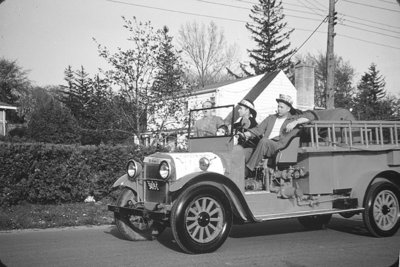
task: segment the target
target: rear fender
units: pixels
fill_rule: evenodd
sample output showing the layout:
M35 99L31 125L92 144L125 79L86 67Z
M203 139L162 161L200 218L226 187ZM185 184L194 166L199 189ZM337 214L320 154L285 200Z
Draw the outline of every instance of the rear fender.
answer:
M369 186L374 183L385 180L388 180L398 185L400 184L400 174L394 171L386 171L380 172L376 171L373 171L365 173L360 177L358 178L356 182L352 188L351 197L359 199L358 200L359 206L363 205L364 201L364 198Z
M221 174L212 172L199 172L195 173L192 173L181 178L170 186L170 192L177 192L186 188L196 183L202 183L214 186L224 192L230 202L233 211L236 217L240 219L241 222L253 222L257 221L254 217L247 204L242 193L233 181Z

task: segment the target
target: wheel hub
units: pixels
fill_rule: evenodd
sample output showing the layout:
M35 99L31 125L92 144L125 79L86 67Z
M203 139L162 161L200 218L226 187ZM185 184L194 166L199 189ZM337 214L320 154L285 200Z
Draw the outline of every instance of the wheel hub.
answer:
M382 208L382 212L384 216L385 215L389 213L390 212L390 208L386 205L385 204Z
M199 225L202 227L204 227L208 225L210 221L210 217L208 213L206 212L201 212L199 215L197 220Z

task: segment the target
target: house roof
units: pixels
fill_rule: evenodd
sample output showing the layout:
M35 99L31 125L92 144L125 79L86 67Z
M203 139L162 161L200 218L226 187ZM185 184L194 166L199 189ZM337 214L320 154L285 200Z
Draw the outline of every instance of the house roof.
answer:
M258 82L248 93L244 98L254 101L279 73L281 71L279 70L277 71L276 71L264 74L264 75ZM196 88L192 94L194 95L198 95L207 93L214 92L219 88L224 86L242 81L251 78L255 77L254 76L250 76L248 77L240 78L238 79L229 81L221 82L205 86L200 88Z
M216 91L218 88L231 84L241 81L251 78L253 77L251 76L247 77L245 77L233 80L227 81L225 81L209 85L203 86L205 87L196 88L194 89L192 94L195 95L203 94Z
M0 102L0 109L12 109L16 110L18 108L15 106L13 106L3 102Z

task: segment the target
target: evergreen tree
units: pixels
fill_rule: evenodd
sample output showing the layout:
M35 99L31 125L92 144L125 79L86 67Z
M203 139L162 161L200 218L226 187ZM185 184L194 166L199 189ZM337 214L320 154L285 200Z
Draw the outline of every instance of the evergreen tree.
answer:
M282 3L281 1L271 0L259 0L258 4L254 5L249 16L254 22L253 24L247 23L246 27L251 33L253 39L256 43L256 49L248 50L251 60L250 65L255 75L275 71L281 69L285 71L290 67L290 57L295 51L290 49L289 37L293 30L284 31L287 23L283 21L284 17ZM248 75L252 75L242 64L241 69Z
M390 118L392 115L391 105L386 97L385 82L383 77L379 73L377 69L376 64L372 63L369 68L367 72L362 76L360 81L357 87L357 94L355 100L356 105L355 110L358 117L362 120L377 120L382 119L384 120Z
M79 127L75 119L72 115L69 109L65 107L45 90L40 88L36 88L34 96L35 106L34 110L31 115L28 125L28 133L29 137L38 142L59 143L75 143L79 141Z
M93 97L93 91L92 80L88 77L89 75L85 70L83 66L78 70L73 71L70 65L64 70L65 78L64 78L68 84L68 87L64 87L64 96L62 96L60 100L69 108L74 116L82 127L88 127L91 123L93 116L92 110L90 110L90 103Z
M177 121L182 122L182 117L177 114L181 115L186 105L182 105L185 100L185 96L188 92L188 86L185 81L184 77L183 64L180 56L180 52L176 51L172 43L173 38L168 35L169 31L165 25L161 32L160 47L156 59L156 63L159 70L158 71L152 87L152 92L154 100L153 104L149 106L148 112L150 120L148 120L149 124L156 126L157 131L165 130L168 122ZM175 116L174 120L170 119Z

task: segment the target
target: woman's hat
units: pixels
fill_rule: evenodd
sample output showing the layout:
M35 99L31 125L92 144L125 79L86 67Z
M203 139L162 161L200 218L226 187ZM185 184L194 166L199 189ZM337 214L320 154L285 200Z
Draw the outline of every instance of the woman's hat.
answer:
M291 96L283 94L281 94L280 93L279 98L276 99L277 102L281 102L286 104L287 105L292 109L293 109L293 101Z
M244 99L242 100L237 104L243 106L249 109L250 111L250 113L253 117L255 119L257 115L257 113L254 106L253 102L247 99Z

